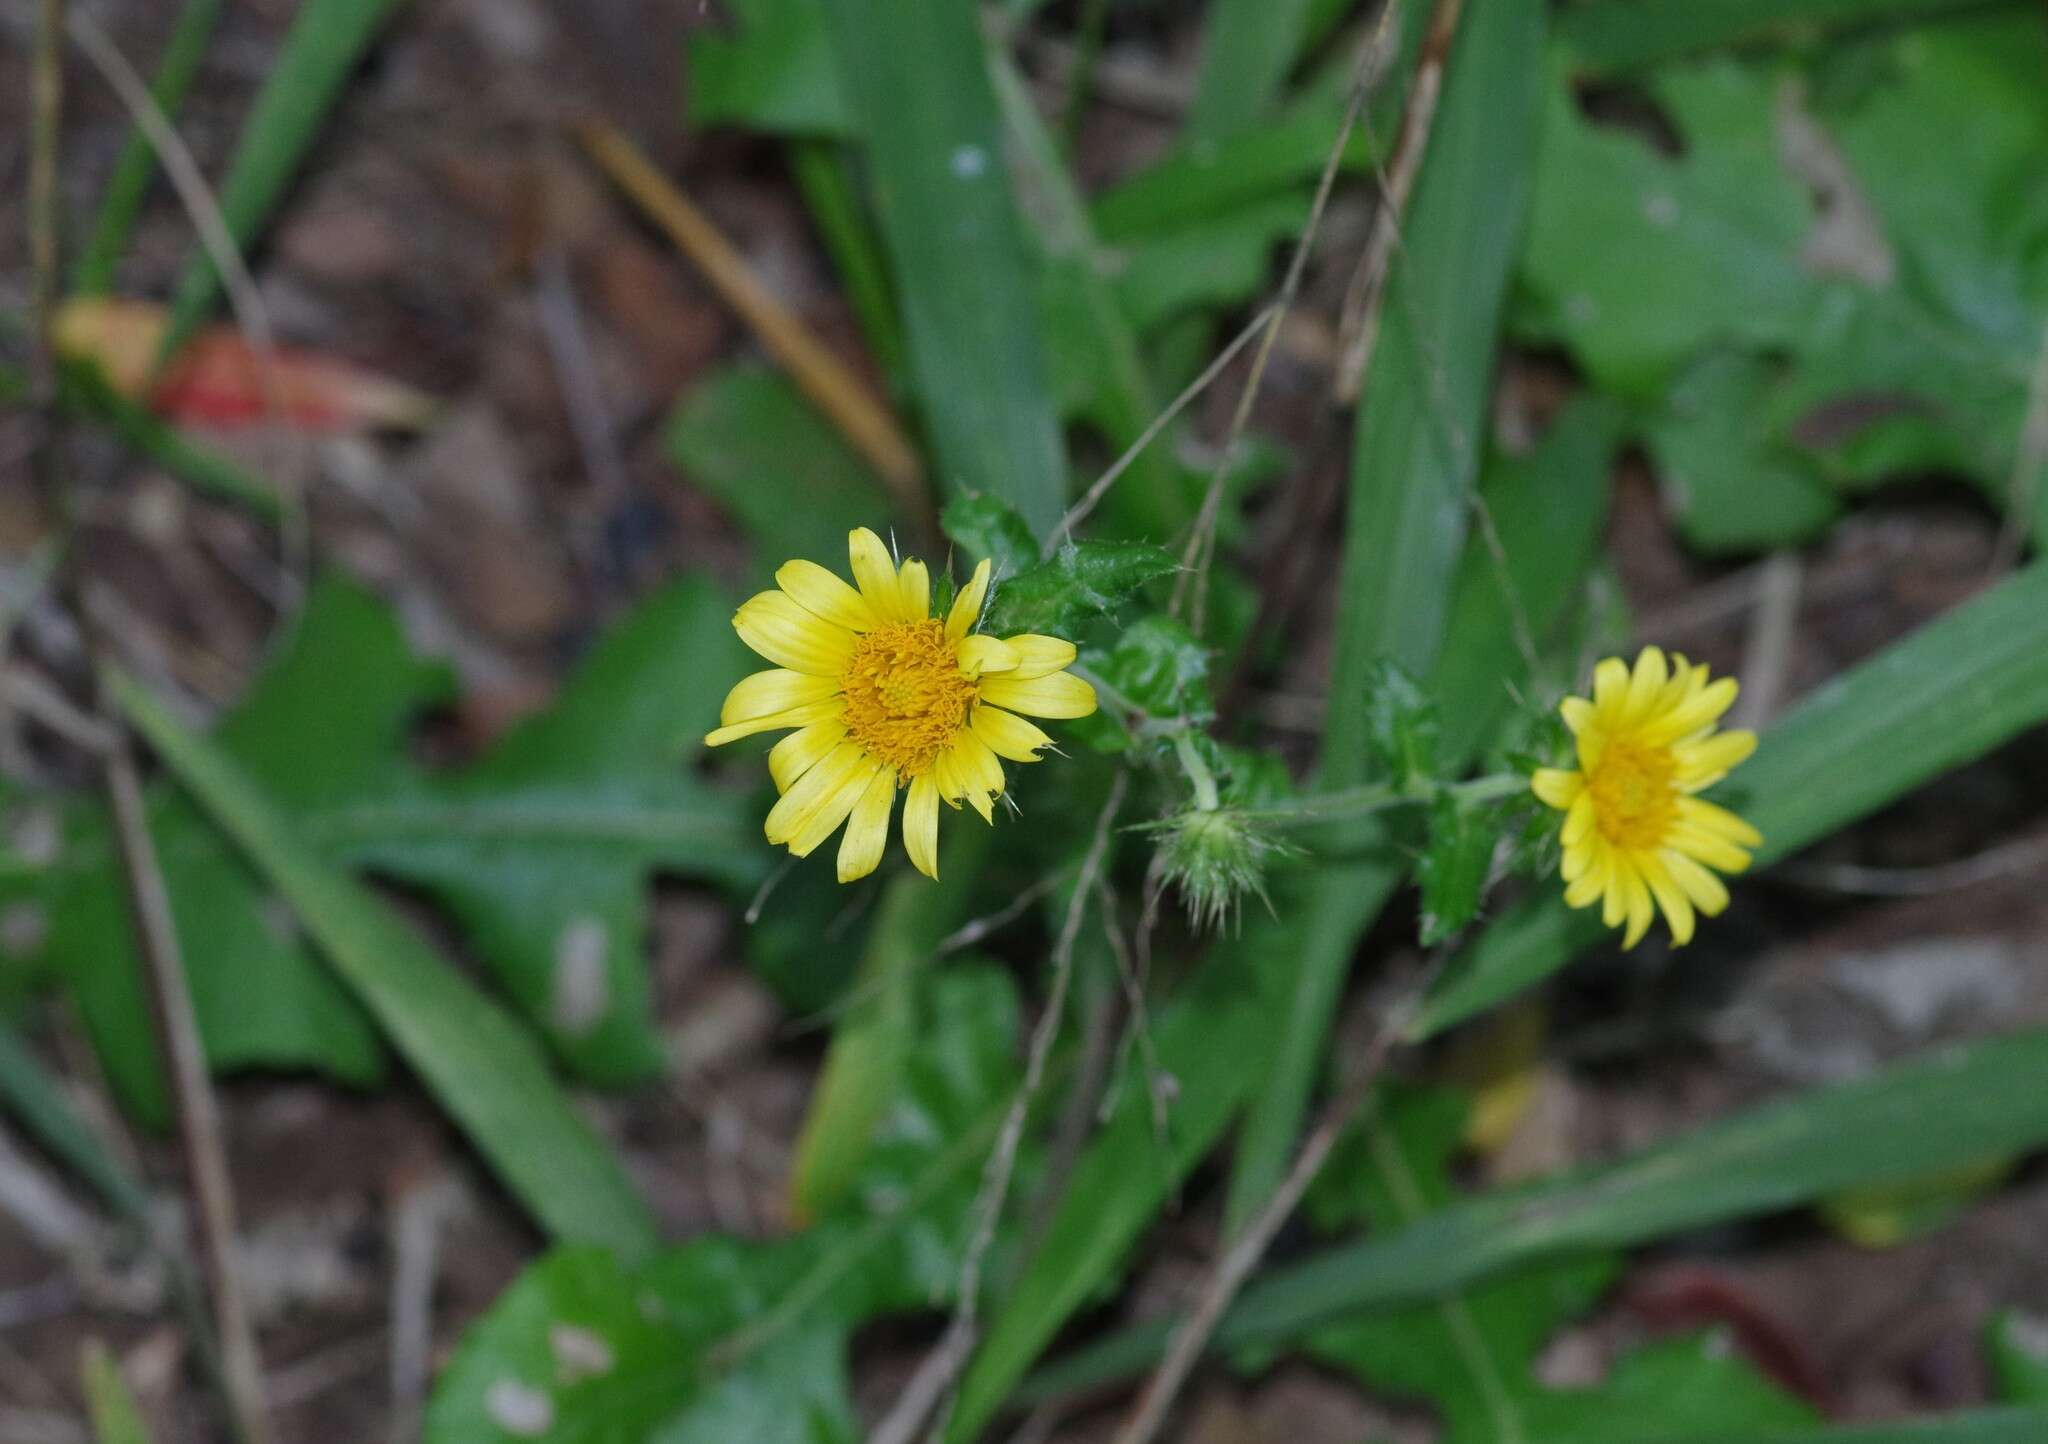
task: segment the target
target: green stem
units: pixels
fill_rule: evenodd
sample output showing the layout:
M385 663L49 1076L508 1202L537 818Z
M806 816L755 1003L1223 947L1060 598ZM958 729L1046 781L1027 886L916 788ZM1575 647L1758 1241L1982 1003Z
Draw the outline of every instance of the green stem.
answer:
M1220 798L1212 773L1193 742L1191 733L1184 730L1175 734L1174 740L1177 756L1194 789L1198 811L1213 812L1220 807Z
M1401 806L1428 803L1443 795L1466 801L1487 801L1511 796L1528 789L1528 777L1518 773L1494 774L1458 783L1440 783L1426 780L1404 787L1376 784L1340 790L1258 809L1244 809L1240 815L1255 820L1297 825L1361 816Z

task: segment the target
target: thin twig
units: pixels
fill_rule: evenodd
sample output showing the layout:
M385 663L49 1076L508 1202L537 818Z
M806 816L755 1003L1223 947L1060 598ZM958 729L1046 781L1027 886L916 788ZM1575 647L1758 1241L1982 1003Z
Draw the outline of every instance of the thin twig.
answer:
M1798 551L1784 548L1765 560L1745 641L1740 678L1742 691L1732 721L1743 727L1760 728L1774 718L1784 693L1796 638L1796 626L1803 585L1803 564Z
M927 1419L937 1413L937 1428L942 1431L949 1411L940 1407L979 1338L978 1307L982 1270L1006 1201L1027 1118L1043 1082L1059 1029L1072 976L1076 940L1097 880L1105 862L1115 818L1127 790L1128 774L1117 771L1076 881L1051 959L1052 981L1044 1009L1031 1036L1025 1072L988 1160L971 1218L972 1228L959 1275L954 1315L938 1344L924 1360L892 1409L869 1435L868 1444L909 1444Z
M1382 1015L1379 1026L1360 1056L1356 1075L1327 1107L1298 1152L1289 1172L1263 1208L1217 1261L1206 1280L1194 1309L1174 1331L1164 1356L1114 1438L1113 1444L1150 1444L1229 1305L1322 1168L1343 1133L1377 1097L1375 1086L1389 1056L1407 1029L1445 952L1441 950Z
M273 475L279 498L279 544L287 603L302 595L311 550L306 501L312 456L308 440L288 423L275 337L267 307L198 164L145 82L89 13L75 9L68 18L68 34L126 110L132 123L152 148L205 253L219 275L238 329L248 338L268 435L279 459ZM288 641L296 607L284 605L269 644L274 650Z
M752 328L766 350L787 370L794 382L880 474L906 515L928 530L932 511L922 462L888 409L853 371L833 353L755 276L740 253L704 214L678 190L628 137L605 122L592 120L577 127L575 134L598 167L688 256L723 299Z
M179 1130L196 1197L202 1243L223 1354L223 1381L235 1436L245 1444L266 1444L269 1436L262 1395L262 1373L246 1308L233 1271L234 1210L218 1117L166 887L148 828L140 781L123 731L109 724L111 744L103 756L103 772L130 912L148 979L170 1072ZM63 465L53 328L60 246L56 183L62 100L61 45L67 30L66 0L40 0L32 66L31 212L37 397L46 427L37 470L62 519L77 516L76 498ZM88 608L77 604L78 619L96 663L102 644ZM100 34L83 13L70 16L72 37ZM68 578L74 604L84 601L74 552Z
M1093 511L1110 489L1166 427L1187 407L1205 391L1272 318L1277 308L1269 306L1253 317L1221 352L1127 448L1069 509L1048 535L1042 547L1042 558L1051 558L1059 543Z
M169 897L148 828L140 781L124 732L107 755L104 769L120 858L139 949L144 960L171 1079L181 1141L196 1198L201 1249L213 1299L223 1361L223 1377L235 1434L244 1444L265 1444L270 1437L263 1395L263 1376L248 1312L234 1269L235 1209L217 1106L211 1086Z
M1388 165L1382 176L1382 193L1366 248L1347 291L1340 324L1339 362L1333 389L1339 405L1355 404L1377 341L1384 289L1394 252L1398 248L1405 211L1427 144L1441 95L1443 70L1462 10L1462 0L1436 0Z
M1873 867L1850 864L1782 864L1774 875L1801 887L1859 896L1903 898L1944 894L2034 869L2048 860L2048 832L2012 840L1971 856L1945 863L1919 867Z
M1224 486L1283 323L1299 290L1350 137L1385 66L1398 5L1386 0L1377 22L1360 49L1342 123L1324 163L1302 238L1295 248L1278 297L1271 308L1251 369L1223 442L1200 509L1181 557L1182 568L1170 599L1170 611L1178 618L1186 607L1193 629L1200 634L1206 597L1206 581Z

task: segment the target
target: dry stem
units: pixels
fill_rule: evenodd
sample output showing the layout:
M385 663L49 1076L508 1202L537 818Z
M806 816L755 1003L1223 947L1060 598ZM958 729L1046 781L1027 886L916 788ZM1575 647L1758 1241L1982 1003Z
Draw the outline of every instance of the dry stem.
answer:
M935 1434L944 1428L946 1411L938 1406L957 1378L978 1339L978 1301L981 1272L1006 1201L1027 1117L1043 1082L1064 1010L1080 927L1106 859L1113 823L1127 790L1128 775L1120 770L1111 786L1075 884L1051 958L1053 976L1045 1007L1032 1033L1025 1072L988 1162L972 1214L973 1226L961 1268L954 1316L940 1341L922 1363L892 1409L869 1436L868 1444L909 1444L928 1416L939 1413Z

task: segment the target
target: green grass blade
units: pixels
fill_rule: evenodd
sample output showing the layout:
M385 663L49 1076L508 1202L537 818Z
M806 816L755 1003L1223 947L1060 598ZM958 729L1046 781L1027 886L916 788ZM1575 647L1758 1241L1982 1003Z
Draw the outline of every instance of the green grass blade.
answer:
M1586 76L1612 76L1707 50L1808 38L1821 29L1935 15L1981 5L1983 0L1719 0L1707 5L1694 0L1597 0L1564 9L1558 23L1559 38L1569 55L1572 70Z
M1108 380L1095 419L1118 452L1135 442L1160 411L1160 403L1146 369L1137 338L1109 280L1111 270L1087 210L1058 147L1039 114L1021 76L1006 54L991 52L991 79L1030 189L1041 198L1045 245L1055 260L1075 266L1093 330L1090 346L1104 358L1103 370ZM1193 519L1194 507L1171 462L1169 445L1158 443L1139 455L1107 505L1134 535L1160 539L1171 537Z
M63 381L63 400L68 412L111 429L132 449L153 461L197 491L244 506L265 520L276 521L284 514L285 501L271 483L236 460L189 437L174 424L110 388L94 367L67 366Z
M117 1214L128 1221L147 1222L150 1203L145 1188L79 1118L54 1081L15 1031L0 1025L0 1102L45 1149L87 1181Z
M1314 0L1219 0L1208 11L1194 101L1188 113L1185 139L1202 145L1250 130L1265 115L1308 35Z
M169 769L286 901L319 949L380 1022L396 1047L536 1219L560 1240L606 1245L633 1259L650 1253L655 1243L652 1220L613 1155L571 1108L533 1038L510 1015L439 958L373 894L311 850L268 798L209 741L187 730L140 685L117 673L111 687L123 711Z
M1476 483L1501 310L1529 195L1541 92L1542 5L1518 0L1477 8L1467 16L1447 66L1444 94L1405 226L1404 247L1389 279L1377 349L1365 380L1355 441L1329 720L1321 753L1320 784L1337 789L1369 781L1365 699L1373 664L1388 656L1419 676L1431 670L1440 652L1471 494ZM1253 1215L1279 1182L1299 1135L1356 935L1397 879L1388 863L1334 871L1323 885L1333 895L1311 906L1314 946L1280 951L1278 967L1292 975L1264 1083L1240 1134L1226 1217L1237 1226ZM1355 898L1370 901L1364 916L1345 928Z
M885 256L861 206L846 146L832 140L800 138L791 141L788 152L793 176L798 183L879 367L893 384L901 384L906 370L905 345L900 314L890 285Z
M91 1419L95 1444L150 1444L150 1435L118 1365L104 1343L95 1338L88 1341L83 1351L81 1366L81 1382Z
M841 0L828 6L836 55L872 179L874 207L902 305L912 373L941 472L950 489L991 493L1012 505L1041 536L1059 519L1065 501L1065 461L1048 368L1038 334L1025 243L1013 196L976 8L950 0Z
M154 149L138 129L132 128L104 190L93 228L73 271L72 290L79 295L105 294L112 289L118 263L126 247L159 162ZM174 118L201 64L224 7L224 0L186 0L150 88L156 103L166 116Z
M1709 1438L1693 1435L1681 1440L1652 1441L1652 1444L2037 1444L2048 1437L2048 1407L1983 1410L1900 1423L1851 1425L1815 1430L1773 1431L1766 1434L1731 1436L1723 1432Z
M1759 865L1784 857L2048 718L2048 562L2036 562L1988 592L1962 605L1813 693L1763 736L1757 752L1721 791L1765 835ZM1432 1034L1533 986L1603 934L1596 914L1570 912L1553 886L1503 916L1446 975L1418 1022L1418 1035Z
M353 69L400 0L308 0L301 6L253 104L217 197L229 234L237 245L247 249L267 223ZM222 282L209 256L195 250L179 280L162 354L168 355L189 336L217 300Z
M1248 1288L1217 1330L1218 1349L1277 1345L1333 1317L1440 1296L1529 1262L1591 1249L1621 1248L1736 1219L1781 1212L1856 1186L1904 1179L2048 1144L2048 1091L2038 1086L2048 1062L2048 1029L1942 1049L1859 1081L1793 1096L1681 1136L1614 1164L1575 1173L1531 1188L1484 1195L1453 1204L1410 1227L1332 1248L1282 1269ZM1158 1356L1167 1329L1151 1327L1123 1333L1071 1356L1033 1379L1023 1395L1034 1400L1140 1371Z

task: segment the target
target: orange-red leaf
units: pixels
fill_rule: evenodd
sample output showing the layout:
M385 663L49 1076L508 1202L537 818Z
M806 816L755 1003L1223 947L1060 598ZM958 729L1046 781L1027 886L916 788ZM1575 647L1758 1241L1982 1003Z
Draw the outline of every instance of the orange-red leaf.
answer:
M52 329L57 350L68 360L93 362L115 391L178 423L225 429L265 424L275 407L289 426L311 434L332 434L373 429L418 429L434 410L433 399L415 389L363 369L298 348L279 347L269 361L232 326L207 327L170 360L153 386L150 378L167 324L166 308L144 301L81 297L63 304Z

